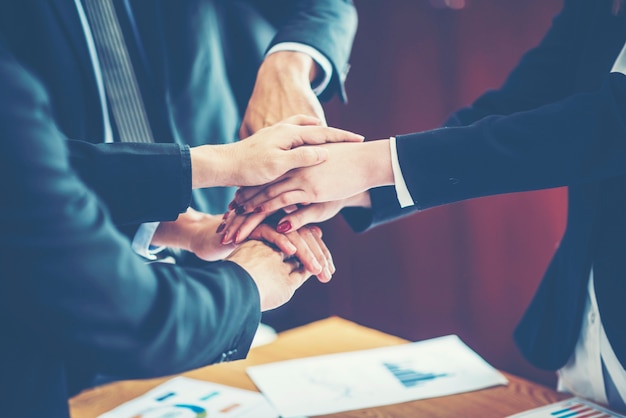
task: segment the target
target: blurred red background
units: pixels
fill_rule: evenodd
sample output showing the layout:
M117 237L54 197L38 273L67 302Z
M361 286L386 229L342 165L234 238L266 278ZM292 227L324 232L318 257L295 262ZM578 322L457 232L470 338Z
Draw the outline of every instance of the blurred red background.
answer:
M534 292L561 237L565 226L566 190L558 189L484 198L432 209L358 235L353 233L340 217L324 224L325 238L334 255L337 271L330 284L323 285L311 279L288 305L265 315L264 321L280 330L332 315L337 315L414 341L454 332L495 367L547 384L555 383L554 373L537 371L521 357L512 340L512 332ZM344 105L335 101L325 105L329 124L355 131L373 139L438 127L454 109L470 103L486 89L497 88L525 51L538 43L562 5L562 0L457 0L447 3L462 9L434 7L444 1L410 0L355 0L359 16L359 25L351 60L352 65L346 85L349 103Z

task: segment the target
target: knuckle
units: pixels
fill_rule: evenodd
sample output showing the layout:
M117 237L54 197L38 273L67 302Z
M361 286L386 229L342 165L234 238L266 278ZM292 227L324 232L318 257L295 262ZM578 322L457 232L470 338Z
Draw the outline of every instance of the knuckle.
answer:
M279 193L277 189L272 187L268 187L264 192L263 195L265 199L273 199L279 196Z
M282 206L286 206L290 204L290 200L288 195L287 194L283 194L279 196L277 200Z

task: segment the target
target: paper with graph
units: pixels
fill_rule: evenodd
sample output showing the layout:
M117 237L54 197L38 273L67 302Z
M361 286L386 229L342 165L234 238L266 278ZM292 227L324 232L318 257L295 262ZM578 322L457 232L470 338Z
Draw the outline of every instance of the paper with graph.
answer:
M328 414L344 411L391 404L476 390L493 386L507 384L506 378L468 347L455 334L425 341L376 349L313 357L249 367L247 372L257 386L276 408L283 418Z
M624 416L610 411L592 402L576 397L541 407L517 414L513 415L507 418L624 418Z
M113 410L99 416L99 418L259 418L278 418L278 414L262 395L256 392L183 377L177 377L160 385L143 395L119 406Z

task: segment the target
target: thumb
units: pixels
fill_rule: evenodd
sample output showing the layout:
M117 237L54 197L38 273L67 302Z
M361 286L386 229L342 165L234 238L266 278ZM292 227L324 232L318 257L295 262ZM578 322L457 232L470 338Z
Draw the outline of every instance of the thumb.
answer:
M302 146L288 151L289 157L293 164L293 168L313 166L325 161L328 157L328 150L324 148L313 146Z

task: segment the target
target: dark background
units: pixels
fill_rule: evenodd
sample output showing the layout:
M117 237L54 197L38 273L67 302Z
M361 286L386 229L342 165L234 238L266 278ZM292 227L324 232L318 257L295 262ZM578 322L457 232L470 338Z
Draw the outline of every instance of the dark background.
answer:
M454 333L496 367L547 384L555 383L554 373L535 370L521 357L512 340L512 331L530 300L559 241L565 226L566 190L557 189L484 198L432 209L358 235L352 232L340 217L324 224L325 238L334 255L337 271L331 283L324 285L310 279L287 306L265 315L264 321L281 330L335 314L413 341ZM498 87L525 51L538 43L562 5L562 0L448 0L456 9L446 8L443 0L354 0L360 17L346 86L349 102L346 106L336 101L325 105L329 124L358 132L371 139L434 128L440 125L452 111L471 102L486 89Z

